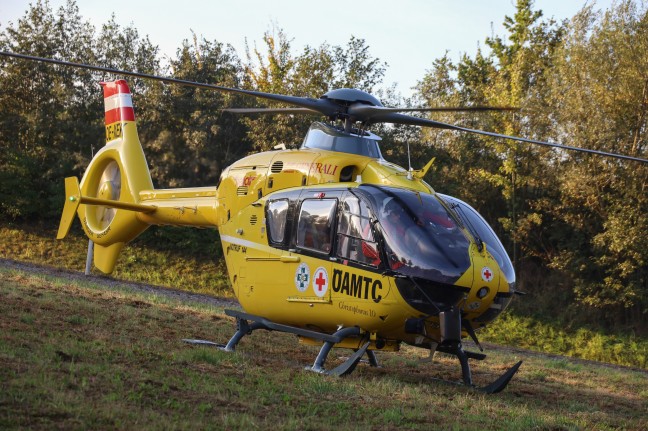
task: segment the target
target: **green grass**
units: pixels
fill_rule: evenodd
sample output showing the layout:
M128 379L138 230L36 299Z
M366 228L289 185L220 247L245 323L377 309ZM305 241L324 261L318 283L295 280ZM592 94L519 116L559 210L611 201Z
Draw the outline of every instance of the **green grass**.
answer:
M223 342L234 332L234 322L217 307L111 289L89 283L72 282L62 278L0 269L0 429L266 429L307 430L330 429L503 429L514 430L541 429L647 429L648 380L645 372L539 357L521 357L520 353L492 352L486 361L473 364L474 379L482 386L520 358L526 361L505 392L491 396L439 380L460 381L460 370L456 359L440 354L431 365L420 361L427 353L407 346L400 353L378 354L383 367L377 369L361 364L352 376L337 378L310 373L303 369L315 359L317 348L299 345L293 335L261 331L243 339L236 354L183 344L181 338L204 338ZM334 350L329 368L339 360Z
M221 296L232 296L224 262L220 257L222 253L217 231L166 227L165 228L153 227L133 242L125 247L118 260L115 270L111 276L120 279L148 283L202 293L214 294ZM77 271L84 271L87 253L88 241L77 225L62 242L55 239L57 227L44 225L5 224L0 226L0 257L41 264Z
M642 368L648 368L648 339L635 336L631 334L606 334L585 328L568 331L553 323L542 322L529 317L519 316L509 313L504 313L495 323L490 325L479 333L481 340L506 345L530 349L546 353L565 355L579 358Z

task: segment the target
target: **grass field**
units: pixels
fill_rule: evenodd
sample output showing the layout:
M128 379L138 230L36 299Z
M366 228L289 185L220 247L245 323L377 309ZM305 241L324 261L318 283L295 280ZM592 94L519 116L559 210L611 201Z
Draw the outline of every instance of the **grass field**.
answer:
M439 380L460 381L460 369L455 358L439 355L432 364L420 362L426 353L406 346L400 353L378 354L383 367L377 369L361 364L351 376L340 378L317 375L303 369L313 361L318 349L298 344L294 336L261 331L243 339L236 353L225 353L211 348L190 346L181 342L181 338L202 338L224 341L233 333L233 322L220 308L191 301L134 292L124 288L109 288L91 281L74 281L65 277L42 275L22 270L0 268L0 429L373 429L547 429L648 429L648 372L497 349L485 361L474 364L474 380L482 386L520 358L526 361L504 393L489 396ZM331 357L347 355L349 351L334 351Z

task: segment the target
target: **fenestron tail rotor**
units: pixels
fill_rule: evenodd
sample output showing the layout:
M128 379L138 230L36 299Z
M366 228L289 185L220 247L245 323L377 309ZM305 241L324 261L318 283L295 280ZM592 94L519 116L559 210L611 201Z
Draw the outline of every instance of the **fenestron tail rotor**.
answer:
M98 198L116 201L120 200L121 188L121 172L119 166L116 161L113 160L105 167L98 184L96 195ZM96 218L97 224L102 230L108 227L114 218L116 212L116 208L103 206L96 206Z

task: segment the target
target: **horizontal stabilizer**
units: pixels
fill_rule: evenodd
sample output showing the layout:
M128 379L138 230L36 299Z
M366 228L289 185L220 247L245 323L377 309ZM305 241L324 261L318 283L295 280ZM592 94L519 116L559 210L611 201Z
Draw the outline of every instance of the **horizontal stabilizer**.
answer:
M57 235L57 239L63 239L68 233L78 208L80 204L104 206L110 208L114 208L137 212L148 213L154 212L157 208L156 206L139 204L106 199L83 196L82 197L78 179L75 177L69 177L65 179L65 191L66 199Z

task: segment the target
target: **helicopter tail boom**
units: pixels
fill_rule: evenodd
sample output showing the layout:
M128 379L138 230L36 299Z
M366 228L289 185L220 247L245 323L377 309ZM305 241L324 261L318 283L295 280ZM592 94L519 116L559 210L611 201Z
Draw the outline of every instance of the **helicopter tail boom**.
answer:
M217 227L218 204L215 204L216 188L203 188L158 190L150 190L139 193L143 204L132 203L86 196L82 195L77 177L69 177L65 179L66 200L61 219L57 236L59 240L66 237L76 214L81 204L97 207L108 208L108 209L133 212L138 220L149 225L154 224L176 225L200 227ZM109 268L112 261L116 259L121 249L113 244L103 244L99 249L99 253L95 255L95 265L102 270Z

